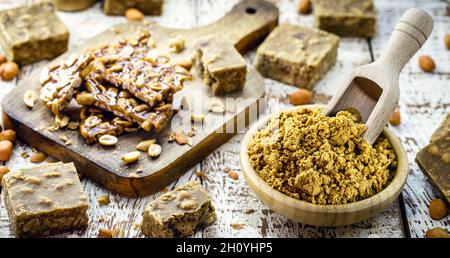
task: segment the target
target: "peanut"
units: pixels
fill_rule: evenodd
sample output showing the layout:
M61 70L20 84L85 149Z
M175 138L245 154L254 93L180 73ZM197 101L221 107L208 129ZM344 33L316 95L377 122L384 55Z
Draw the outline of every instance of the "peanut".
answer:
M99 228L99 232L98 237L101 238L112 238L112 232L114 232L110 229L105 229L101 228L100 230Z
M148 155L151 157L156 157L160 155L162 150L161 146L157 144L151 144L148 149Z
M450 33L446 33L445 37L444 38L444 42L447 49L450 49Z
M389 120L390 124L394 126L398 126L400 124L401 120L400 112L398 111L394 111L396 112L393 112Z
M144 14L139 10L135 8L128 8L125 13L125 17L130 21L142 21L144 18Z
M16 132L13 130L12 130L9 129L2 132L0 132L0 141L7 140L14 144L16 140Z
M225 110L225 106L221 100L217 98L210 98L208 101L208 108L211 112L216 113L223 113Z
M28 108L33 108L34 105L36 100L37 100L38 96L36 92L37 91L32 90L28 90L24 93L23 100L25 104Z
M93 95L89 93L83 92L78 94L77 94L76 98L76 102L80 105L84 106L88 106L94 104L95 100Z
M239 175L237 174L238 173L232 170L231 169L228 173L228 175L231 179L236 180L240 179L239 178Z
M0 166L0 184L1 184L3 176L5 175L10 171L8 167L4 166Z
M188 143L187 138L184 134L184 133L180 131L181 132L176 132L174 138L176 142L180 145L184 145Z
M101 145L106 146L112 146L116 145L118 141L117 137L116 137L112 135L102 135L98 140Z
M312 92L308 90L303 89L299 89L299 90L292 92L289 96L290 103L293 105L302 105L310 103L312 98Z
M437 227L438 228L435 228L431 229L426 232L426 238L450 238L450 236L448 232L445 229Z
M19 72L19 67L15 62L9 61L5 63L4 63L2 71L1 76L2 79L7 81L11 80L15 78Z
M310 13L311 9L311 1L309 0L299 0L298 5L298 12L302 14L306 14Z
M447 215L447 208L445 202L441 199L437 198L437 199L432 200L429 206L429 214L432 219L437 220L441 219Z
M139 142L140 143L136 146L136 150L137 149L144 152L148 151L149 147L157 141L153 139L148 139L150 140L147 140Z
M422 70L430 73L434 71L436 67L434 60L429 56L425 55L423 55L419 57L419 65Z
M36 152L32 154L30 158L30 162L35 163L40 163L44 161L47 157L47 155L45 153L41 152Z
M12 154L13 150L13 145L10 141L6 140L2 140L1 142L0 140L0 161L8 161L10 158Z
M134 151L126 154L121 158L124 163L127 164L133 163L137 161L138 160L140 156L140 152L136 151Z

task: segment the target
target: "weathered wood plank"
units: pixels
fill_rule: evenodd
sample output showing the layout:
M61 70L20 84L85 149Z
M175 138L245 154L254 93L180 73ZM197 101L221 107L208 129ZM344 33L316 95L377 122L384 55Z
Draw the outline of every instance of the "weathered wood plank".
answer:
M377 36L372 40L372 44L375 57L379 56L387 42L390 34L401 15L409 8L419 6L431 14L435 21L434 30L425 44L406 66L400 76L400 98L399 109L403 118L400 126L391 128L401 139L407 151L410 167L410 172L408 180L403 192L408 221L412 237L423 237L427 230L434 227L442 227L450 230L450 220L448 216L440 221L433 221L428 214L428 205L431 200L440 196L433 188L414 160L419 149L426 145L432 133L450 110L450 98L448 86L450 81L450 51L445 49L443 38L445 34L449 30L450 18L446 10L449 6L443 1L395 1L383 0L375 2L380 16L385 18L379 20ZM435 60L437 68L433 74L424 73L418 66L418 57L423 54L429 55Z

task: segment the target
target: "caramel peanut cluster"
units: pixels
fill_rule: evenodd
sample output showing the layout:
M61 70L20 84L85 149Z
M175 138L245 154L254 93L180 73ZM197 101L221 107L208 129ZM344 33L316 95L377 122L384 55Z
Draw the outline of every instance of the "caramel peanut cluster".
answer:
M159 54L156 48L156 41L146 32L142 32L133 37L122 40L115 44L109 45L103 45L84 54L71 56L60 64L45 68L40 78L41 88L40 98L53 113L58 117L64 116L71 101L75 98L78 104L85 107L81 112L80 132L88 143L94 142L100 137L107 134L117 136L125 132L134 131L141 128L147 131L159 131L167 125L173 115L172 106L173 95L182 89L184 80L191 79L191 74L183 67L170 64L168 58Z

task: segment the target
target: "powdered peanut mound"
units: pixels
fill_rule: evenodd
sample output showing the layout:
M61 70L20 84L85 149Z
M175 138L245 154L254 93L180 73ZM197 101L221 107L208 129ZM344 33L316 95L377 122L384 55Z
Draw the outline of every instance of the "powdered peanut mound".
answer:
M294 198L317 204L342 204L354 202L373 196L385 188L391 180L396 170L397 163L394 151L388 140L381 135L372 147L362 138L366 129L365 125L359 122L357 116L347 111L341 111L334 117L327 117L318 109L310 109L302 108L297 110L282 112L279 116L272 119L267 126L255 134L248 147L248 153L251 165L263 179L273 188Z

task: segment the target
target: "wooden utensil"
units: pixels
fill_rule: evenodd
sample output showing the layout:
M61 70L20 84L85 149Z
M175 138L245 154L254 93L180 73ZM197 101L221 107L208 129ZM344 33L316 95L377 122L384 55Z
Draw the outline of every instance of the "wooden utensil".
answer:
M408 162L406 152L398 138L388 129L384 127L383 132L393 147L397 157L398 165L397 170L394 177L387 187L377 194L369 198L353 203L338 205L318 205L296 199L282 193L270 187L251 166L247 152L247 147L256 132L265 127L270 119L279 114L274 114L260 120L251 127L244 137L241 144L240 159L242 171L247 182L250 188L259 198L265 205L277 212L295 221L309 225L324 226L339 226L351 224L366 220L378 214L392 203L398 196L402 190L408 175ZM303 108L324 108L324 106L318 105L307 105L290 108L292 110Z
M254 69L249 69L244 90L220 97L224 103L225 98L240 98L245 101L237 102L233 112L227 112L226 116L206 111L204 122L196 127L196 135L192 138L192 144L180 145L168 142L168 135L172 128L168 128L157 134L140 131L121 136L116 147L103 147L96 144L87 145L78 132L66 129L53 132L46 129L53 124L53 116L48 108L39 100L30 111L22 101L24 93L30 89L39 90L39 71L34 72L31 76L21 81L5 98L2 103L5 126L14 128L22 141L64 162L74 162L78 171L106 186L110 189L129 196L140 196L150 194L162 189L204 158L212 151L232 137L234 133L220 133L220 128L233 128L235 123L249 124L248 109L258 107L259 100L264 94L264 80ZM51 62L50 65L59 63L73 53L83 53L87 49L99 46L104 43L114 43L121 39L135 34L139 31L148 30L157 42L159 51L168 56L172 62L190 60L193 53L196 39L208 35L227 39L242 53L260 41L278 24L278 9L272 4L262 0L247 0L239 3L223 18L205 27L186 30L165 28L153 23L127 23L119 25L100 34L79 47ZM151 138L156 140L162 147L162 154L157 158L151 159L145 152L141 153L140 161L130 165L124 165L120 158L125 154L136 150L136 146L139 142ZM192 103L204 103L211 97L209 89L203 82L197 71L193 71L195 79L186 83L184 89L176 95L185 96ZM179 54L170 53L169 41L179 35L185 38L185 49ZM188 110L178 112L177 117L191 116ZM69 145L65 143L65 137L73 142Z
M386 126L390 116L398 104L399 96L399 87L398 82L400 72L405 65L426 41L432 30L434 23L430 15L418 8L411 8L402 16L390 38L388 44L380 58L373 63L356 68L345 81L343 85L330 101L325 112L328 115L334 115L339 111L347 109L357 109L359 112L363 121L368 129L363 137L372 145Z

